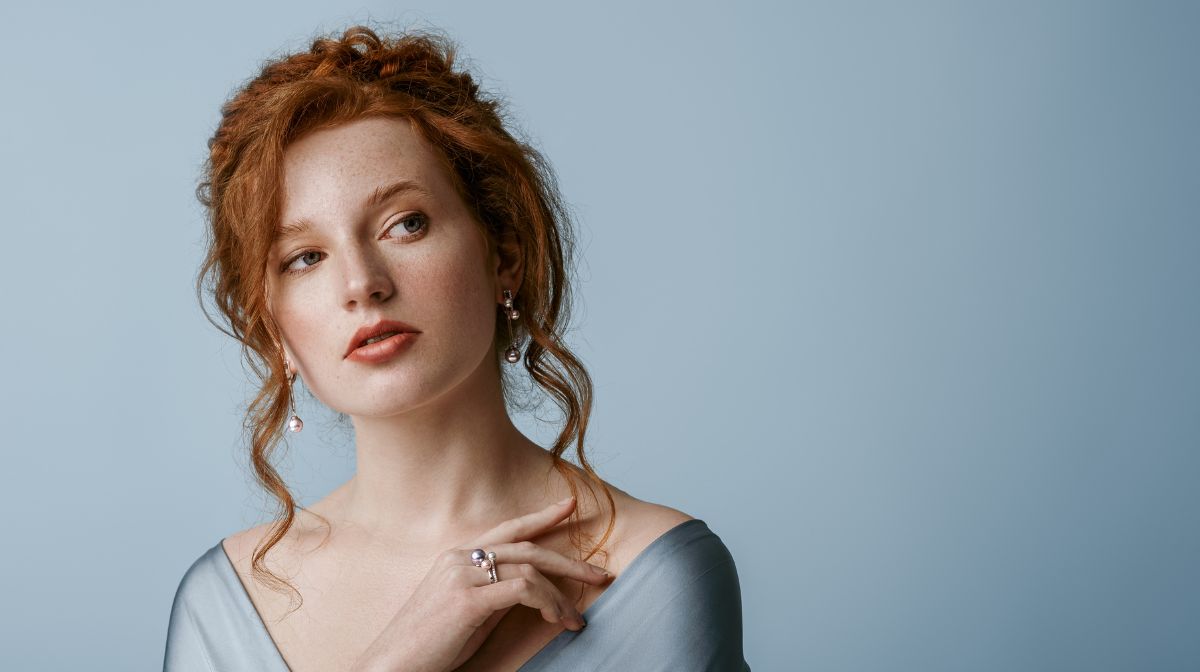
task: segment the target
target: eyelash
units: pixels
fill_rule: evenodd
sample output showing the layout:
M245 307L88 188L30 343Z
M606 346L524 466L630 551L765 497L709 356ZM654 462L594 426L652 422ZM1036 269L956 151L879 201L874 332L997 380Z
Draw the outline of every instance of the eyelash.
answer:
M420 220L423 224L422 228L417 231L401 237L401 240L411 239L422 236L427 231L429 226L427 217L422 213L412 213L398 220L387 229L389 231L397 226L415 218ZM315 250L301 250L284 261L281 266L282 273L290 275L296 275L305 273L312 269L316 264L311 265L298 269L290 269L289 267L297 260L312 252L318 252Z

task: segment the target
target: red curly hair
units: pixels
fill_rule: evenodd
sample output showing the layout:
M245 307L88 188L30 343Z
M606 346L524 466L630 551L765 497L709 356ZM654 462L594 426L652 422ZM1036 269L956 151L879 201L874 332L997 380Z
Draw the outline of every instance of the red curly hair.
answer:
M358 24L338 35L317 37L309 50L268 60L257 76L238 89L221 107L222 119L208 143L209 153L196 195L207 211L206 255L196 280L196 294L209 321L242 344L242 355L262 385L243 418L255 480L275 498L279 510L269 533L253 554L252 575L278 590L295 587L269 571L263 561L268 551L282 540L294 522L297 504L270 460L283 435L292 393L284 366L278 328L268 310L266 259L281 212L282 157L287 146L307 133L374 115L407 119L415 132L437 150L458 192L485 233L488 249L522 262L520 318L512 325L516 339L529 338L522 363L532 378L562 409L565 421L549 453L577 497L577 469L561 456L573 441L584 475L603 489L611 510L607 530L585 559L604 546L616 523L612 493L587 462L583 444L591 407L592 382L585 368L563 343L570 308L571 218L558 192L554 171L541 154L506 131L502 102L482 92L469 73L455 68L456 46L448 37L429 30L405 31L390 37ZM499 361L507 347L507 316L498 312L493 352L507 406L518 406L519 400ZM217 323L204 307L203 293L207 287L226 324ZM581 551L578 509L569 520L570 539Z

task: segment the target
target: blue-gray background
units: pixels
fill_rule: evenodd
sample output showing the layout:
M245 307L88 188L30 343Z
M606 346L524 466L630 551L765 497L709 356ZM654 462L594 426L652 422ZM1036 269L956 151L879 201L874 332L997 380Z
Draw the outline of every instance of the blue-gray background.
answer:
M3 550L0 554L0 668L147 670L159 666L173 591L187 565L222 537L266 518L240 445L241 408L250 391L234 345L205 322L191 293L203 231L193 190L221 101L268 57L306 46L311 36L366 19L443 27L555 165L581 228L580 309L572 341L598 383L590 449L601 475L633 494L704 518L734 552L742 582L747 658L755 670L1194 670L1200 667L1200 317L1199 5L1167 2L839 3L333 3L57 3L0 9L4 58L0 82L0 186L3 190L3 328L0 332ZM292 439L285 470L304 503L312 502L353 472L348 436L310 399L300 409L312 429ZM529 434L547 441L550 427L520 417Z

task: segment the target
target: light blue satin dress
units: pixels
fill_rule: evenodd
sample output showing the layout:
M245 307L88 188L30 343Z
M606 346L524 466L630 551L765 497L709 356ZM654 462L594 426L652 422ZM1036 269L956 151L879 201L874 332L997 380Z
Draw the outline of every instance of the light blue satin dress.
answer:
M677 525L651 542L582 613L588 626L578 632L564 630L519 668L518 672L597 672L607 670L626 672L750 672L744 657L740 584L734 561L723 541L701 519L692 519ZM220 540L187 569L176 591L169 621L163 672L290 672L240 580Z

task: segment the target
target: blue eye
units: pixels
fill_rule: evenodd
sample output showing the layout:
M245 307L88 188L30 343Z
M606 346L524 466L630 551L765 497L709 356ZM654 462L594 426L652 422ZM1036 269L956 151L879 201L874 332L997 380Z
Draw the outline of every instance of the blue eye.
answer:
M415 239L425 234L428 228L428 218L422 213L414 212L396 221L393 225L389 226L387 230L390 231L400 225L404 225L407 234L400 236L399 240ZM290 268L294 263L311 255L324 255L318 250L304 250L294 255L284 262L281 269L283 273L294 275L304 273L317 264L318 259L299 268ZM414 228L410 228L409 222L415 222Z
M407 226L405 227L408 232L410 237L418 235L428 227L427 219L426 216L421 213L412 213L407 216L399 220L388 229L389 231L397 225L404 224L408 222L416 221L420 223L420 227L415 230L408 230Z
M312 264L307 265L305 268L297 269L289 268L293 263L310 255L317 255L322 254L315 250L306 250L292 257L283 264L283 272L290 274L296 274L305 272Z

